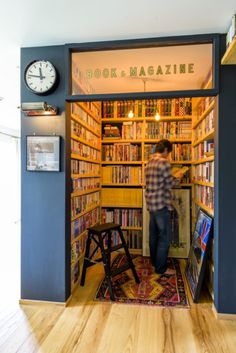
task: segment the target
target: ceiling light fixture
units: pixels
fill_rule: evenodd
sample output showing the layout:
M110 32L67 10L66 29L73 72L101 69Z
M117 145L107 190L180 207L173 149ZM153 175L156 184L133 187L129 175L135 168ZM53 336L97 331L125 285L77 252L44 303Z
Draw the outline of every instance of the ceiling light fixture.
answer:
M130 110L128 114L128 118L133 118L134 116L134 114L132 110Z
M158 111L156 111L155 118L156 121L159 121L161 119L160 115Z

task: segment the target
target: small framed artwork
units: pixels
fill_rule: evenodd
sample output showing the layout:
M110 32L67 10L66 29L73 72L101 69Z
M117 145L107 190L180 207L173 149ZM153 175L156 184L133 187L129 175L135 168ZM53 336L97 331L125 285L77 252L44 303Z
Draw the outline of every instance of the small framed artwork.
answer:
M27 171L38 171L59 172L60 170L60 144L61 136L26 136L27 152Z
M213 222L213 218L200 209L197 218L194 231L192 243L190 249L186 267L186 276L187 280L191 293L194 302L198 302L203 280L205 270L208 251L210 241L212 237Z

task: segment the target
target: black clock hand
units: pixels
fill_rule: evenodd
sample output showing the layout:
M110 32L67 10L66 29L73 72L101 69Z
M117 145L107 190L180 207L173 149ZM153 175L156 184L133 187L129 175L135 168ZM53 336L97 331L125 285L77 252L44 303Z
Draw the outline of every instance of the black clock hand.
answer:
M45 78L45 76L33 75L28 74L28 77L37 77L41 79Z
M44 77L42 74L42 70L43 69L39 68L40 79L42 80Z

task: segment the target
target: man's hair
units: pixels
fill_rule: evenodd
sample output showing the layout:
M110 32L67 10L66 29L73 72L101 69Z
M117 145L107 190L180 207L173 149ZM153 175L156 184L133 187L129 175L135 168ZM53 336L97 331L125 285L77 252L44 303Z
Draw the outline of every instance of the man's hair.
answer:
M163 139L159 141L156 145L155 149L155 153L163 153L167 147L167 149L168 153L172 152L172 144L169 140L165 139Z

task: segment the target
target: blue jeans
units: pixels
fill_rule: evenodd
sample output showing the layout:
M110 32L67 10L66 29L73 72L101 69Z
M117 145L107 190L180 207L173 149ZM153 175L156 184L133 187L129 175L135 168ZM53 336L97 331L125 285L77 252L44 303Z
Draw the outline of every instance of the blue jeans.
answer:
M164 273L167 268L167 260L170 243L170 213L166 206L161 209L150 213L149 234L149 243L151 260L156 272L160 274Z

